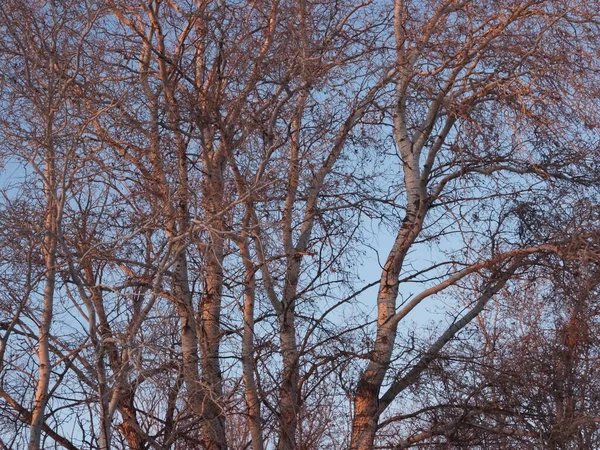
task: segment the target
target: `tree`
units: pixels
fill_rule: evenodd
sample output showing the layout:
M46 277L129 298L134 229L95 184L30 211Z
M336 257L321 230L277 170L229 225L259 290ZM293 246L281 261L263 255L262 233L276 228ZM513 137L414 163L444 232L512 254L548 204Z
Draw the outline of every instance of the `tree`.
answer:
M458 379L463 370L495 392L506 392L502 373L523 362L524 348L507 334L503 353L481 370L473 358L490 354L486 323L489 305L501 300L515 303L520 288L559 294L579 263L592 273L597 257L597 43L598 6L547 0L386 2L254 1L91 0L79 4L33 0L2 4L1 84L3 174L1 277L2 282L0 420L8 448L29 441L34 448L228 449L405 448L414 445L498 445L537 442L522 423L514 396L498 396L511 421L502 422L480 384ZM597 376L586 364L565 367L581 355L552 346L555 373L564 373L552 400L563 419L546 418L550 428L570 429L566 403L556 392ZM377 280L360 280L361 259L370 252L377 226L394 236ZM412 328L409 322L426 303L436 305L446 326L432 327L430 335ZM573 433L544 434L544 445L570 445ZM537 404L533 390L522 391L519 402ZM474 438L474 430L485 428L483 440ZM470 399L489 404L479 411ZM564 307L575 318L583 310ZM23 178L11 169L18 162Z
M595 12L578 8L576 4L559 4L552 2L492 2L475 5L470 2L431 2L430 6L397 0L394 12L394 34L398 73L393 110L393 133L402 166L406 213L383 269L377 298L378 312L375 346L357 387L351 449L365 449L373 447L379 417L399 394L417 380L443 346L476 316L495 293L502 289L520 265L532 263L526 256L539 252L559 252L573 236L543 236L531 243L519 241L504 232L505 224L492 216L507 209L507 203L534 195L540 184L588 184L597 180L597 172L577 165L581 155L595 149L593 133L580 135L581 122L589 125L596 122L581 105L588 101L595 75L583 67L594 67ZM382 398L380 392L390 368L399 324L418 303L484 268L493 270L481 288L473 308L450 326L416 363L402 374L394 374ZM398 311L396 305L405 258L422 235L427 219L444 224L445 232L461 232L466 259L447 261L462 267L432 287L415 296ZM497 229L487 233L476 226L480 222L498 221ZM461 214L468 207L477 223L468 223ZM454 218L437 215L435 209L452 209ZM573 35L581 39L575 49L571 48ZM560 155L552 151L560 147Z
M68 9L71 5L51 5L43 12L17 2L9 2L0 9L0 18L4 36L2 58L7 67L3 73L3 109L6 114L2 127L4 154L32 171L32 181L42 188L43 200L36 195L26 199L31 202L27 210L44 218L30 231L43 236L35 239L38 251L43 261L43 272L36 281L28 280L26 291L35 298L33 283L43 283L40 308L41 317L30 317L38 329L36 350L38 362L38 373L31 412L19 409L22 418L31 422L29 449L40 449L42 431L46 427L45 418L53 367L56 363L51 356L51 331L55 301L59 248L61 244L62 225L66 204L70 198L74 181L82 165L80 142L85 129L81 119L73 114L80 106L81 100L73 97L71 87L83 66L77 47L90 31L94 18L83 20L81 16L91 12L84 7ZM6 340L18 320L24 305L22 302L7 331ZM31 264L40 264L36 257L30 256L31 260L25 261L28 278L33 275ZM17 404L8 393L3 391L6 402ZM8 206L14 201L7 197ZM42 13L49 19L44 20Z

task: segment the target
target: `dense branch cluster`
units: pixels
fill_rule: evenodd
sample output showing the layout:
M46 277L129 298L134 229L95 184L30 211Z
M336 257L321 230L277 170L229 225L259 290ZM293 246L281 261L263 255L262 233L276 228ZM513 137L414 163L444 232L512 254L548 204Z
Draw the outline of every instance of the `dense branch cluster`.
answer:
M592 449L600 447L600 276L600 2L565 0L6 0L0 3L0 440L1 448L266 450L450 448L499 449Z

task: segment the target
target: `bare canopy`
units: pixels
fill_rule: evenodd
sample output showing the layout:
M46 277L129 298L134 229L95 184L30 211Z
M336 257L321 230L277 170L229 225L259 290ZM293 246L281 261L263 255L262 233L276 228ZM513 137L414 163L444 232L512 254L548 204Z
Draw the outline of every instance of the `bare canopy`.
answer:
M598 320L600 136L600 2L568 0L188 0L4 0L0 12L0 448L268 450L450 448L597 448L600 440Z

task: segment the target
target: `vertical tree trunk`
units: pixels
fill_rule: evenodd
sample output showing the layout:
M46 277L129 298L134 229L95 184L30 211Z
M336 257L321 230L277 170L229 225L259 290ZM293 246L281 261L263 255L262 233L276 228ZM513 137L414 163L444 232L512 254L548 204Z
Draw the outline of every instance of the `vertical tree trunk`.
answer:
M53 314L53 310L56 268L56 236L53 231L52 221L54 216L52 213L47 221L47 226L49 225L44 243L45 249L46 278L44 291L43 310L39 333L38 347L37 354L39 362L39 370L30 430L29 450L39 450L41 442L41 434L45 418L45 412L48 399L48 390L51 373L51 364L49 352L49 340L50 330Z
M280 335L281 349L283 360L283 372L282 383L280 393L280 424L278 450L296 450L296 434L298 421L299 403L300 398L298 385L299 379L299 357L297 347L293 305L288 303L284 305L284 311L280 320Z
M225 420L220 404L222 397L222 377L219 360L219 353L221 334L220 320L222 280L222 246L218 245L210 250L218 253L209 258L207 270L207 291L202 303L200 349L201 354L202 382L207 387L207 394L204 401L203 410L203 417L206 422L204 430L207 450L222 450L227 448L225 433Z
M420 153L411 141L407 131L404 105L405 99L403 94L404 86L402 79L397 86L397 104L394 119L394 135L403 163L404 181L406 192L406 214L398 232L393 246L388 256L382 272L377 299L378 312L376 338L369 364L360 377L354 401L354 415L351 438L351 450L369 450L373 448L379 415L379 396L381 387L391 360L397 332L397 323L392 320L396 312L396 302L399 286L398 280L407 252L421 231L427 209L425 180L421 180L419 161Z
M244 264L246 276L244 292L244 308L243 312L244 322L244 327L242 339L242 363L243 377L245 388L249 425L253 450L264 450L264 444L261 419L260 406L260 399L256 382L254 375L255 370L254 349L254 309L256 285L255 269L251 259L248 238L246 233L243 229L240 245L241 254ZM248 220L245 220L245 226L248 226Z
M43 299L43 311L39 331L38 348L37 353L39 364L39 371L32 413L29 444L29 450L40 450L41 434L45 420L45 412L48 400L48 390L51 373L51 365L49 345L50 331L53 315L57 250L57 223L59 219L56 190L55 164L52 137L52 115L49 116L47 130L47 137L48 141L46 150L44 175L45 179L44 186L46 201L45 233L42 250L45 264L45 283Z
M128 385L124 390L124 391L121 395L120 403L123 411L127 416L123 422L119 426L121 432L125 438L129 450L146 450L145 439L138 433L136 428L130 421L137 423L137 415L134 402L135 398L135 390L133 390L132 386Z
M183 367L182 371L184 380L187 388L189 400L193 409L199 411L203 402L202 388L200 384L198 348L198 342L196 330L196 319L188 284L188 276L187 259L182 249L174 268L172 291L176 299L176 307L179 317Z
M202 382L208 391L203 405L204 431L207 450L223 450L227 448L225 432L225 418L219 403L222 399L222 375L219 361L221 334L221 326L220 322L222 298L224 246L223 201L224 192L223 175L225 159L221 148L205 159L206 174L203 187L204 203L207 212L210 241L206 246L205 256L206 272L206 291L201 301L200 318L201 322L199 343L200 347L200 362L202 370Z

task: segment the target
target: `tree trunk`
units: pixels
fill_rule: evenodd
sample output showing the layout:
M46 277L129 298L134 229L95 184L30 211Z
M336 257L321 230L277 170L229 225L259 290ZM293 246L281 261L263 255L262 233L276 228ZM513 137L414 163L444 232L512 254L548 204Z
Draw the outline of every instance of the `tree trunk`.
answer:
M419 162L420 154L411 141L406 128L404 101L401 96L402 87L399 81L398 90L398 102L394 119L395 139L403 162L404 182L406 190L406 214L387 259L382 272L377 299L378 310L376 340L368 366L360 377L354 401L354 415L350 450L369 450L373 448L379 415L379 396L381 387L390 364L396 337L398 323L392 320L396 312L396 302L399 286L398 280L407 252L421 231L427 209L425 181L421 181Z
M242 363L243 377L245 388L249 425L253 450L264 450L264 444L261 419L260 406L260 398L254 374L256 367L254 356L254 309L256 285L255 269L252 263L247 235L243 231L240 245L240 249L244 264L246 274L244 300L244 308L243 312L244 320L244 329L242 339Z
M50 349L49 345L50 331L53 315L55 282L56 276L57 241L57 224L59 217L57 206L54 155L51 137L52 133L52 126L48 125L49 144L46 151L45 188L46 203L45 234L42 251L45 263L45 283L43 301L43 309L39 332L38 348L37 353L39 364L39 371L32 413L29 446L29 450L40 450L41 434L45 421L45 412L48 399L48 391L51 373Z
M53 314L53 310L56 268L56 236L52 231L53 227L49 227L44 244L46 249L46 254L45 258L46 270L45 275L46 279L44 291L43 309L42 318L39 330L39 337L37 354L39 362L39 372L32 414L29 445L29 450L39 450L41 442L41 434L45 420L45 412L48 399L48 390L51 373L51 364L49 350L49 340L50 330Z
M280 321L280 338L283 361L283 375L280 393L280 422L278 450L296 450L296 433L298 421L299 403L300 398L298 389L299 375L299 357L297 347L293 305L288 304L284 305L285 310Z
M221 330L220 318L221 314L223 280L224 238L224 188L223 175L225 160L224 149L220 148L210 155L206 155L204 163L206 172L203 184L204 206L207 213L207 223L209 230L209 241L205 246L204 256L206 269L205 276L205 293L202 298L199 312L201 325L199 332L200 362L202 370L202 382L206 390L206 394L202 408L202 416L205 421L203 430L206 450L222 450L227 449L225 430L225 418L220 403L222 399L222 377L219 358L220 352Z

